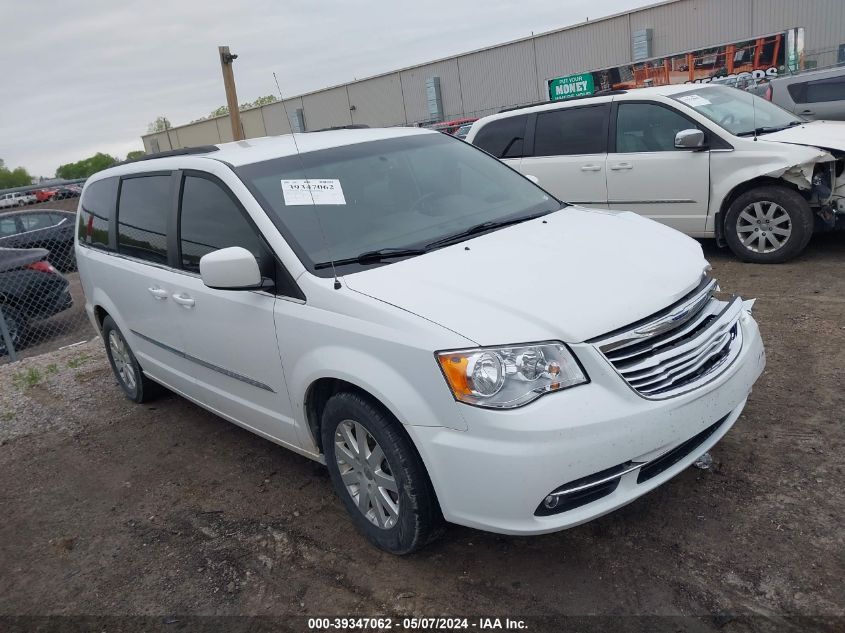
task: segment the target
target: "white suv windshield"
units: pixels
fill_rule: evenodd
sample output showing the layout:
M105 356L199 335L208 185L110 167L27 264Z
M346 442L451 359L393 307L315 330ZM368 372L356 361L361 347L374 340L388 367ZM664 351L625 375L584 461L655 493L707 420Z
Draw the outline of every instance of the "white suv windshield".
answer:
M424 250L436 242L474 228L481 232L493 224L526 218L560 209L560 203L521 175L474 147L443 134L420 134L338 147L241 166L236 171L308 269L321 276L331 275L326 263L330 261L341 262L346 273L392 261L390 256L377 257L372 253L408 249ZM301 186L306 176L314 188L321 179L334 190L316 192L313 205L308 194L298 195L290 189ZM367 253L366 261L352 261Z
M749 93L733 88L711 86L707 87L703 86L690 91L671 95L673 99L690 107L714 122L732 134L739 136L749 136L755 133L764 134L800 124L803 120L766 100Z

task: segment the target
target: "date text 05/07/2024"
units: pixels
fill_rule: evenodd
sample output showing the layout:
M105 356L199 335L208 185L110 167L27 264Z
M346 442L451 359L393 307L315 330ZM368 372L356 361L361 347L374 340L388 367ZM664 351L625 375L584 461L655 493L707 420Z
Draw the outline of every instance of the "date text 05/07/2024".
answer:
M422 630L444 631L449 630L525 630L527 626L524 620L516 619L492 617L467 618L431 617L407 617L400 619L375 617L371 618L361 617L336 617L332 618L308 618L308 629L317 631L324 630L338 630L342 631L365 630L376 630L380 631L391 630L403 631Z

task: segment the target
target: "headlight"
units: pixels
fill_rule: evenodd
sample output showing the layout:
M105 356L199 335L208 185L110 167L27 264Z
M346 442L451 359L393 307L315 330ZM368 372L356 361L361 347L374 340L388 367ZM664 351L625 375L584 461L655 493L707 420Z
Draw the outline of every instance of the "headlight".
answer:
M437 359L456 400L478 406L494 408L514 408L528 403L546 393L563 389L588 382L588 378L568 348L561 342L547 342L526 345L445 351L436 353Z

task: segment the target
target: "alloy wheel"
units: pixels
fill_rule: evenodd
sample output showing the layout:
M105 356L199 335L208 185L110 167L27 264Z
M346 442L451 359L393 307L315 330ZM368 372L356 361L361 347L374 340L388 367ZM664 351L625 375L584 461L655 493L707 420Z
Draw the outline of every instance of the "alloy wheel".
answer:
M137 383L134 366L131 359L128 348L122 336L115 330L109 331L109 345L116 372L119 378L130 391L134 391Z
M335 433L335 458L344 485L361 513L372 523L381 529L390 529L396 524L400 511L398 487L393 472L382 449L371 433L359 422L346 419L339 424Z
M788 240L792 232L792 223L788 212L777 203L769 201L758 201L750 204L741 211L737 218L736 230L738 238L745 247L754 252L761 253L769 253L779 250Z

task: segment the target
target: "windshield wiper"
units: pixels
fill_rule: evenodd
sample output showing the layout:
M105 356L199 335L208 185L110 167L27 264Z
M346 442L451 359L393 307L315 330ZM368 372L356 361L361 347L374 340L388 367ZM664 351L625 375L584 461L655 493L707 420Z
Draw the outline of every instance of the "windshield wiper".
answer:
M464 240L477 234L485 232L489 230L501 228L535 219L548 214L548 211L536 214L507 220L492 221L488 221L477 224L457 233L432 242L426 245L425 250L429 250L443 246L450 245Z
M740 137L751 136L756 136L762 134L771 133L799 125L803 124L805 121L792 121L784 126L759 127L755 129L738 133L735 135Z
M365 252L353 257L316 263L313 269L322 269L352 264L364 264L377 263L389 259L394 259L422 255L436 248L459 242L476 234L528 221L548 214L548 211L536 214L507 220L493 221L488 221L472 226L465 230L432 242L421 248L386 248ZM562 203L562 208L567 203Z
M359 264L366 264L375 263L389 259L408 257L424 254L428 251L425 249L403 248L385 248L382 249L365 252L353 257L333 261L319 262L314 265L314 269L324 269L332 267L332 265L338 266L358 263Z

